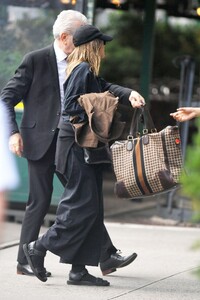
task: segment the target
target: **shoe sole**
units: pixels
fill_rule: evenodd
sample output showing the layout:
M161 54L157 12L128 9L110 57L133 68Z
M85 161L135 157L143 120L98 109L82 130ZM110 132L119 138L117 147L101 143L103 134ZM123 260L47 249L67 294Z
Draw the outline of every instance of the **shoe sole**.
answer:
M27 259L28 263L30 266L34 274L40 281L45 282L47 281L47 277L41 277L34 267L30 258L28 251L28 247L25 243L23 246L23 248L24 252Z
M32 273L28 273L18 270L17 269L17 274L20 275L33 276L35 275Z
M24 271L17 270L16 274L17 273L19 275L33 276L35 276L35 274L33 273L24 272ZM52 274L50 273L46 273L46 277L52 277Z
M109 282L105 284L100 285L100 284L97 285L97 284L87 281L74 281L68 280L67 283L69 285L76 285L89 286L99 286L103 287L111 285L110 284Z
M113 269L107 269L109 270L102 271L103 276L105 276L114 272L118 270L115 268L111 268Z

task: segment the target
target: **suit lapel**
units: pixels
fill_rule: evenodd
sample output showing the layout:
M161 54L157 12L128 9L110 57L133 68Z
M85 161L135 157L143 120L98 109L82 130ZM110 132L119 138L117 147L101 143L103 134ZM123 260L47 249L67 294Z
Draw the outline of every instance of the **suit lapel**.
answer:
M60 90L59 83L58 72L56 59L55 52L53 46L53 45L49 47L49 51L47 55L48 63L51 71L52 81L52 82L54 85L59 94L59 98L60 96Z

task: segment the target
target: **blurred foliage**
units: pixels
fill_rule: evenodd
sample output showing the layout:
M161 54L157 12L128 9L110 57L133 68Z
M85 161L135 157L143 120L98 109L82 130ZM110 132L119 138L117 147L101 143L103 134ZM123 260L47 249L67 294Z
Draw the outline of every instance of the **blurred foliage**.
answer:
M101 75L109 81L111 82L115 82L126 86L129 82L130 78L139 78L140 74L141 55L140 55L136 49L132 49L131 47L125 47L119 46L118 41L114 40L112 41L114 42L106 44L106 57L102 64L101 69Z
M133 11L121 12L111 14L109 25L103 28L109 33L113 35L114 41L106 46L106 57L102 64L101 73L108 81L115 82L118 76L118 83L126 85L130 83L132 78L132 82L134 82L134 77L139 79L140 73L140 68L142 57L143 29L143 21L144 17L142 13L138 14ZM200 27L197 21L189 25L172 25L166 18L161 21L156 22L155 29L154 58L152 72L152 81L159 79L165 81L169 78L179 79L181 70L173 65L173 60L178 56L185 55L189 55L195 58L198 64L200 61ZM125 69L124 65L129 67Z
M197 251L195 250L199 251L200 249L200 240L199 240L195 242L192 247L192 250L194 250ZM196 269L193 273L200 278L200 267L198 267L197 270Z
M102 64L101 70L101 74L106 80L134 88L138 85L141 69L143 34L143 22L144 16L142 12L131 11L116 11L110 14L108 25L103 29L109 34L113 35L114 39L111 43L107 43L106 50L106 57ZM19 64L24 54L28 52L50 44L53 40L52 31L52 27L58 11L47 9L41 9L41 13L37 17L31 18L28 14L24 14L23 18L15 22L7 23L8 13L5 9L5 6L0 6L0 15L3 21L0 24L0 67L1 71L0 76L0 88L2 88L13 74L14 71ZM162 22L158 21L155 27L155 34L154 57L152 81L159 79L166 83L168 79L179 79L180 75L180 69L175 67L172 62L175 57L185 54L193 56L199 64L200 58L200 28L198 22L191 25L176 26L169 23L165 17Z
M185 169L186 171L182 173L181 177L182 189L183 194L191 198L193 206L194 211L194 215L193 219L197 222L200 221L200 190L199 186L200 178L200 118L197 118L195 124L196 122L196 127L198 128L198 132L193 135L193 140L191 145L187 147L185 163Z
M56 17L55 12L49 10L45 10L45 13L40 15L38 18L30 18L28 14L24 14L23 18L11 23L4 23L0 27L0 66L0 89L6 84L10 77L12 77L15 70L18 66L22 59L25 53L38 49L52 43L53 39L52 32L52 25ZM0 7L0 13L1 11L1 5Z
M101 75L107 80L111 82L116 82L119 84L126 86L130 86L131 81L134 81L134 78L140 78L140 68L142 56L142 38L143 24L142 17L137 14L129 12L124 12L121 11L110 14L109 23L106 27L102 27L102 30L106 31L108 34L112 35L114 39L111 43L107 43L106 48L106 58L103 60L101 68Z
M181 176L182 192L185 196L187 196L191 199L194 213L193 214L193 221L197 223L198 222L200 222L200 190L199 186L200 178L200 118L195 119L196 126L198 129L197 133L194 134L193 137L192 145L191 145L187 147L185 163L185 168L186 172L183 172ZM193 245L192 249L195 250L199 250L200 248L200 241L198 241ZM199 268L193 273L196 275L200 278L200 268Z
M114 40L106 45L106 58L103 60L100 74L108 81L116 83L139 90L143 42L144 13L131 10L129 11L115 11L109 15L109 21L107 26L102 29L109 34L113 35ZM24 14L23 19L16 20L15 22L8 23L8 14L5 10L5 6L0 6L0 12L3 22L0 22L0 42L1 46L0 51L0 88L2 88L13 74L25 53L42 47L52 43L53 39L52 32L52 27L58 11L49 9L41 9L38 17L31 18L28 14ZM175 57L182 55L189 55L195 58L198 64L200 60L200 28L197 22L187 26L173 25L169 23L167 18L163 18L163 21L156 22L155 31L154 56L152 75L152 83L158 80L165 83L179 81L180 75L180 68L175 67L172 62Z
M176 70L173 66L172 62L175 57L183 55L189 55L195 58L198 63L200 62L200 37L199 39L200 27L197 22L192 25L179 25L173 26L166 22L165 23L159 22L156 24L155 41L154 57L153 72L153 77L157 78L166 76L169 77L179 74L179 70Z

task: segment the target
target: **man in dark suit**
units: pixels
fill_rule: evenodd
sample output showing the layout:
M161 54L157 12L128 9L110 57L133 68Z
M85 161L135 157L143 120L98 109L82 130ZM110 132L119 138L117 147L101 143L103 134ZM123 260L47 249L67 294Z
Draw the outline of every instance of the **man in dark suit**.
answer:
M22 226L18 256L17 274L33 275L33 274L28 264L22 248L24 243L28 243L37 239L44 218L48 211L50 205L53 188L53 178L55 171L55 164L54 166L56 144L60 117L62 109L62 102L64 95L63 85L66 77L66 56L71 53L74 47L72 40L72 35L76 28L87 23L86 17L77 11L69 10L67 11L62 11L58 16L53 26L54 44L45 48L31 52L24 57L14 76L7 84L1 93L1 98L6 105L9 113L10 128L11 128L9 145L12 152L19 156L25 157L28 161L29 181L29 196ZM105 228L104 242L102 249L100 268L104 275L114 272L118 268L124 267L129 264L136 258L137 254L135 253L125 257L118 254L116 249L113 245ZM117 96L124 96L128 97L131 103L137 107L144 103L144 99L136 92L126 88L122 89L120 88ZM21 125L19 130L15 117L14 106L23 100L24 110ZM110 84L110 90L118 92L118 86ZM47 276L52 275L48 271Z

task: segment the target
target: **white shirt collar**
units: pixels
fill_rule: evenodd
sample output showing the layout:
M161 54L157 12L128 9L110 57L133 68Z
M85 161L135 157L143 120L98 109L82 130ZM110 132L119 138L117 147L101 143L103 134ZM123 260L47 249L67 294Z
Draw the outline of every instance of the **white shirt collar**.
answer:
M62 49L60 49L55 40L54 43L54 48L57 62L60 62L66 59L67 55L64 53Z

